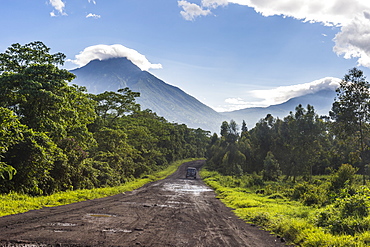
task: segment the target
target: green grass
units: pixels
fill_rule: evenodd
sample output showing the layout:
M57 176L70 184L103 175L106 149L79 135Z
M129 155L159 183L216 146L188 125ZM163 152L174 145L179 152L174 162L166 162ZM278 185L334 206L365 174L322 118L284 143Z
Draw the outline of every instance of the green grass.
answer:
M16 193L11 193L4 195L0 195L0 217L7 215L16 214L26 212L31 210L40 209L44 207L50 207L62 205L105 197L137 189L148 183L166 178L169 175L175 172L180 165L187 162L200 159L188 159L175 162L165 169L150 175L145 176L141 178L116 187L100 188L88 190L79 190L56 193L48 196L40 196L34 197Z
M332 234L326 229L316 226L315 223L318 214L323 208L304 206L301 202L288 199L282 194L277 193L273 194L256 194L257 189L262 189L262 187L244 187L234 186L237 184L243 184L243 181L237 181L238 179L234 178L235 181L231 181L233 178L229 176L222 176L216 172L212 172L202 169L201 175L207 185L215 189L219 199L227 206L233 208L235 214L246 222L255 224L275 234L283 237L291 243L301 246L318 247L322 246L343 247L355 247L370 246L370 231L359 232L353 235Z

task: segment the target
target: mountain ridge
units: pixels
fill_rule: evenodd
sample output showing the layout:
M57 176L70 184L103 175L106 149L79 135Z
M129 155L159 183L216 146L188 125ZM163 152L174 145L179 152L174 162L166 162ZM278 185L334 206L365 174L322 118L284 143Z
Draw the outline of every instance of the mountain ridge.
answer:
M179 88L168 84L146 71L143 71L126 58L113 58L105 60L92 60L87 65L70 71L76 75L76 79L72 82L78 85L86 87L89 93L101 93L105 91L116 91L120 88L129 87L131 91L139 92L140 96L136 101L141 105L143 110L147 108L166 118L170 122L175 122L181 124L185 124L191 128L201 128L205 130L215 131L221 123L222 115L218 113L211 108L202 103L194 97L186 93Z
M239 123L246 121L248 128L253 127L260 119L265 117L268 114L281 119L289 115L290 112L294 112L296 107L300 104L305 108L309 104L314 107L315 111L318 115L328 115L335 97L337 93L333 90L329 89L324 89L317 92L304 95L298 97L294 97L282 103L265 107L258 107L246 108L229 112L223 112L222 115Z
M248 128L252 128L259 120L269 114L282 119L292 111L300 104L305 107L309 104L314 106L316 112L320 115L328 115L330 109L335 97L335 91L330 89L324 89L314 93L292 98L283 103L266 107L255 107L242 109L229 112L217 112L177 87L166 83L153 75L147 71L143 71L126 58L112 58L105 60L93 60L84 66L70 71L75 74L76 78L72 83L86 87L89 93L97 94L106 91L116 91L121 88L128 87L133 91L140 93L140 97L136 99L143 109L149 109L168 120L168 121L186 125L191 128L201 128L219 134L220 127L223 121L228 121L232 120L236 121L238 125L241 125L242 121L246 121Z

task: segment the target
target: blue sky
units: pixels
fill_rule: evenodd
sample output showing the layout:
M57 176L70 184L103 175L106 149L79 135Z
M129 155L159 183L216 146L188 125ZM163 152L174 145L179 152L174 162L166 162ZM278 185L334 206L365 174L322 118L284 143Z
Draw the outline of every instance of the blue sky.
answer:
M72 69L83 65L92 59L104 59L109 57L126 56L143 69L147 70L166 82L176 86L218 111L232 110L254 106L265 106L282 102L292 97L327 87L334 87L340 78L356 65L370 77L370 1L366 0L206 0L114 0L46 0L42 1L20 0L2 0L0 4L0 21L2 28L0 43L0 53L15 42L23 44L38 40L43 41L53 52L63 52L68 58L64 68Z

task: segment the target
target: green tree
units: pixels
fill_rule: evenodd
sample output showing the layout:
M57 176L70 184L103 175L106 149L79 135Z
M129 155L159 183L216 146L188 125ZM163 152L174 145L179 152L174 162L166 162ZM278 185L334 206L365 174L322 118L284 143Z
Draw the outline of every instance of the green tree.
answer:
M246 156L239 150L238 141L240 137L239 134L236 122L232 119L228 124L225 120L221 126L221 139L216 141L217 135L212 137L212 143L214 144L209 147L207 153L208 163L210 168L218 171L226 175L240 175L243 173L243 169L246 165Z
M4 154L14 145L20 142L23 138L23 134L27 127L21 124L16 117L13 112L5 108L0 107L0 177L4 180L6 178L3 174L7 174L9 179L12 179L13 175L15 175L16 171L14 167L2 161Z
M60 187L57 182L59 176L70 175L57 173L57 171L70 171L74 169L58 169L62 167L79 167L83 162L83 158L76 159L74 155L75 151L72 147L82 150L81 154L95 144L92 134L87 130L87 125L93 122L96 117L94 109L95 103L88 96L85 88L67 85L76 76L65 69L59 69L57 65L63 65L65 57L63 53L49 54L50 49L41 42L37 41L24 45L14 44L3 53L0 53L0 106L12 110L22 124L28 127L23 139L6 152L5 159L19 171L14 178L14 188L25 191L25 186L30 188L29 193L44 193L61 188L69 188L67 183ZM64 145L69 141L74 145ZM41 171L42 171L39 176L34 175Z
M13 191L35 195L49 194L53 192L55 188L54 179L51 175L51 172L57 160L63 160L64 157L61 151L49 137L44 133L36 132L31 129L26 129L23 133L23 139L10 147L8 151L4 154L4 162L13 166L17 171L12 180L4 182L0 181L1 192L6 193Z
M263 167L263 162L268 152L272 150L273 145L275 137L275 124L277 120L271 114L267 114L266 117L260 120L253 129L250 130L250 135L253 157L253 162L254 164L252 168L252 172L258 172L262 171Z
M358 169L348 164L342 164L337 171L333 172L331 175L330 182L331 184L330 189L336 192L338 192L346 186L351 186L353 183L355 179L355 175Z
M92 102L88 100L83 88L73 87L69 86L68 82L74 79L75 75L64 69L59 69L56 65L63 65L65 56L61 53L49 54L49 49L41 42L33 42L25 45L15 44L8 48L4 53L0 53L0 68L2 73L0 76L0 106L13 110L23 124L39 132L46 132L54 141L58 141L69 136L72 132L77 133L95 118L93 108ZM85 127L85 135L87 130Z
M312 174L312 167L318 159L322 150L321 142L326 133L326 129L325 125L315 112L314 108L308 104L307 110L302 107L302 105L297 106L294 114L292 113L284 119L285 124L284 133L285 140L284 141L285 152L290 155L284 157L289 159L285 161L285 166L286 172L294 177L300 175L304 175L311 178Z
M348 136L357 136L358 140L357 150L353 150L355 154L358 149L361 171L364 176L364 183L365 181L365 165L367 161L365 161L363 155L366 149L364 141L368 130L368 125L370 118L370 95L369 91L370 85L367 81L362 71L356 68L352 68L344 77L340 83L339 87L336 91L337 93L337 97L330 112L330 116L334 120L335 124L332 125L335 134L344 140Z
M24 45L20 45L19 43L12 44L4 53L0 53L0 74L3 72L20 73L33 65L41 64L50 65L63 65L65 60L66 56L62 53L49 54L50 50L47 46L40 41L36 41Z
M278 162L271 151L270 150L267 154L265 159L264 162L263 179L266 180L277 181L279 177L281 174L280 166Z
M128 114L140 110L140 105L135 102L135 98L140 96L141 93L133 92L127 87L123 89L119 89L117 93L108 91L97 95L91 95L89 96L97 102L96 111L98 116L105 120L110 119L112 122L113 120L123 116L124 114Z

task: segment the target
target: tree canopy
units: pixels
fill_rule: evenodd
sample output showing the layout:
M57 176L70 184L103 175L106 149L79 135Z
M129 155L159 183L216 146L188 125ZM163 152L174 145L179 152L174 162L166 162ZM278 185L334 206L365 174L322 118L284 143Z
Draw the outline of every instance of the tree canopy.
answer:
M142 111L134 99L141 95L126 88L121 89L116 92L106 92L96 95L89 94L84 87L72 85L75 75L66 70L57 67L64 64L65 55L61 53L50 54L50 49L41 42L37 41L25 45L13 44L4 53L0 53L0 192L17 191L33 195L46 194L66 190L118 185L127 181L166 167L171 162L178 159L203 156L209 140L209 132L198 129L191 129L184 125L170 123L149 110Z

